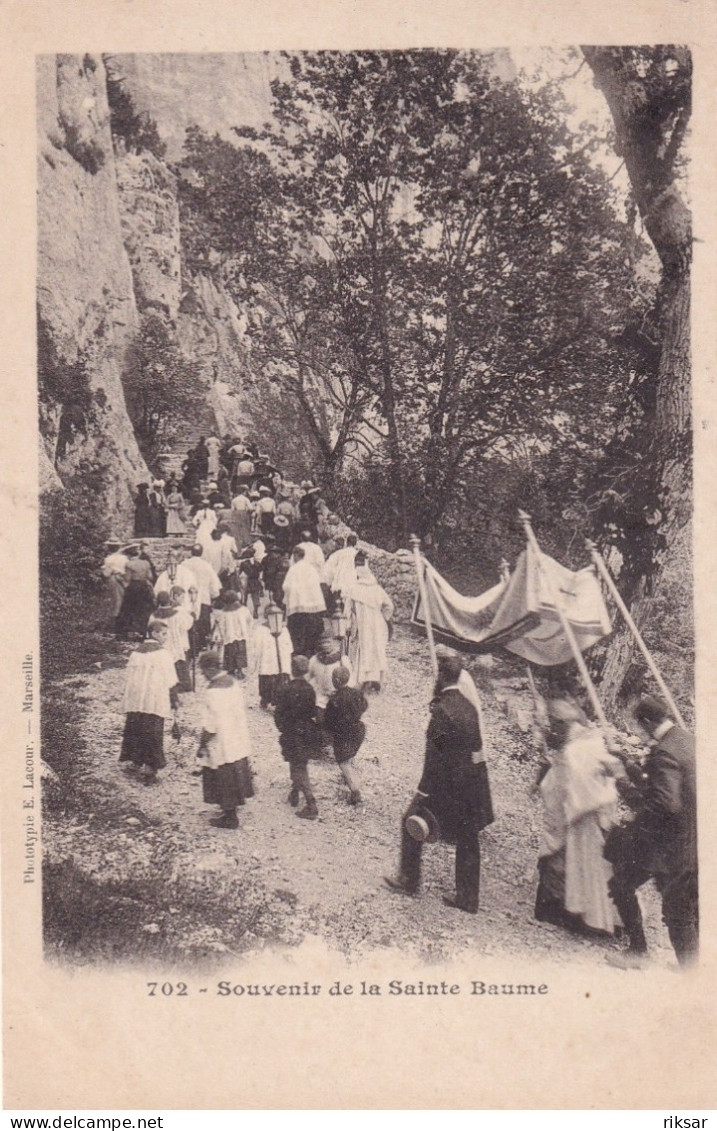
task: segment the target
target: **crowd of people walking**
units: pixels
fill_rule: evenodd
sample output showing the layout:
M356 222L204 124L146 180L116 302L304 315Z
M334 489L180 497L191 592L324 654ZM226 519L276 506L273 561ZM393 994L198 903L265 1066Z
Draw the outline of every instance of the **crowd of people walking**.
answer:
M196 752L205 801L221 808L211 825L228 830L239 828L237 810L254 794L243 680L257 677L260 708L273 712L281 753L288 765L288 802L302 819L315 820L319 814L309 769L312 759L333 756L347 788L346 801L354 807L364 803L355 760L365 738L370 696L383 688L393 621L393 603L374 575L356 533L345 534L312 482L291 483L255 444L211 437L188 452L181 481L174 476L137 486L134 541L125 547L111 539L102 570L108 581L116 636L138 642L129 658L123 706L126 717L120 762L151 786L164 766L164 721L175 719L179 696L196 692L200 670L204 714ZM592 725L572 698L547 702L542 723L543 765L536 788L543 802L544 826L539 852L535 919L592 937L624 935L629 948L611 959L618 965L640 965L648 951L636 890L652 878L662 898L663 917L679 963L691 963L698 948L698 914L694 742L658 701L644 696L632 712L636 731L652 748L642 763ZM455 846L455 894L444 900L452 908L475 915L480 903L480 832L494 821L481 704L475 684L456 652L439 648L423 775L402 821L398 873L385 878L386 887L401 895L416 896L420 891L422 845L438 838ZM188 547L173 546L158 577L145 539L190 534ZM636 812L633 821L624 820L626 806Z
M339 534L340 525L309 480L296 484L285 480L266 454L238 440L220 442L211 437L188 452L182 481L173 476L138 486L135 504L135 540L123 548L118 539L109 540L103 568L111 592L114 634L139 645L130 658L123 706L127 718L120 760L149 786L155 784L165 763L163 743L164 721L175 717L180 695L195 692L199 668L208 705L199 751L205 800L219 802L223 813L211 823L229 829L238 827L237 809L249 795L248 730L240 681L257 676L260 707L274 712L281 752L289 765L290 801L300 818L317 819L318 809L307 769L311 758L334 755L348 789L347 800L353 807L363 802L353 761L364 738L368 695L379 692L385 675L393 611L391 599L377 581L354 533ZM159 577L148 552L150 532L156 537L174 536ZM176 537L190 533L192 542L186 548ZM224 768L237 764L242 772Z

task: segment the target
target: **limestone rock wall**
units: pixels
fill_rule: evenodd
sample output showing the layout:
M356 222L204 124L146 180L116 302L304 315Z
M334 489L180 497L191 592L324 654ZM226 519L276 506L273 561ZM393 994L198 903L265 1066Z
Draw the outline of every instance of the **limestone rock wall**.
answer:
M121 526L129 521L132 485L147 475L126 410L121 378L128 346L137 328L137 314L130 267L123 242L103 64L99 55L40 56L37 67L38 101L38 329L40 428L43 446L43 482L65 481L77 473L94 472L102 504Z
M181 156L187 127L194 123L210 134L217 132L229 141L234 138L232 126L244 124L260 127L271 115L270 82L278 73L283 73L280 57L276 53L250 52L246 53L189 53L175 54L145 53L112 55L107 62L111 73L121 78L138 111L148 113L156 121L161 135L167 146L167 159L174 162Z
M153 310L175 321L178 316L181 294L180 229L175 176L164 163L147 151L140 154L126 153L116 159L118 199L122 236L131 268L135 301L139 312Z

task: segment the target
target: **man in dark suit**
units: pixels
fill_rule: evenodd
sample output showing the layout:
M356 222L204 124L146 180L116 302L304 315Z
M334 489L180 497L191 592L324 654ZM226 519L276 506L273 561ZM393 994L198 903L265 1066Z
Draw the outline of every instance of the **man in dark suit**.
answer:
M407 826L408 818L421 817L426 811L436 819L441 840L456 846L456 897L443 897L447 905L472 914L477 912L479 903L480 859L479 832L493 821L490 791L477 711L472 703L457 687L463 666L457 656L444 656L439 660L435 696L431 704L432 715L427 732L424 768L417 792L402 822L400 873L397 878L384 878L388 888L403 894L414 895L419 890L422 842L412 837Z
M605 855L613 865L614 874L609 884L610 893L618 909L629 938L628 951L612 960L615 965L640 966L648 952L636 890L653 877L662 898L662 914L679 964L685 965L696 959L698 951L698 864L697 855L695 745L693 736L673 723L665 705L646 695L636 705L633 714L637 730L653 744L640 774L630 773L634 789L625 799L637 812L631 824L613 829L606 842Z

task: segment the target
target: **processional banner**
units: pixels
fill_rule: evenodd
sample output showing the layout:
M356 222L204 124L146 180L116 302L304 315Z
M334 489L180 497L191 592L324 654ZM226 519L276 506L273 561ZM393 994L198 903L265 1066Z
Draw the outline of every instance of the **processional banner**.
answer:
M552 666L572 660L571 648L561 624L556 604L556 597L573 630L581 651L585 651L611 631L611 622L598 580L592 567L573 572L546 555L537 555L530 544L521 554L508 581L500 583L478 597L462 597L429 563L424 563L424 586L434 638L460 651L476 654L490 652L501 647L538 665ZM419 631L426 632L426 614L419 590L414 603L412 623Z

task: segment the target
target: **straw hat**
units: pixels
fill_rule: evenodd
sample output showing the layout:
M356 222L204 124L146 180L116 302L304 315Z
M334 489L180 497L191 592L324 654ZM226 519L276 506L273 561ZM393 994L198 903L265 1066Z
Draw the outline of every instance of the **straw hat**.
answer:
M433 843L438 840L440 831L437 818L427 807L423 806L414 813L408 816L405 821L406 832L412 839L421 843Z

